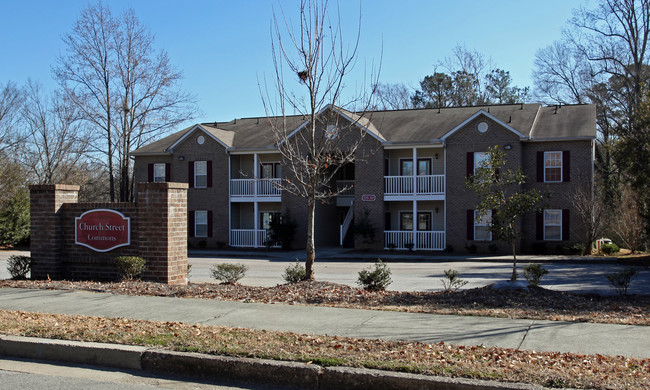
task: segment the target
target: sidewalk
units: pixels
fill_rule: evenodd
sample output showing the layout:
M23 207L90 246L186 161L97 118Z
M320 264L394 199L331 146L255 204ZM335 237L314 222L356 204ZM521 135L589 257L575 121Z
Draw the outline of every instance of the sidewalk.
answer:
M76 315L85 315L214 325L354 337L410 340L427 343L445 342L450 344L495 346L528 350L568 352L584 354L621 355L640 358L650 358L650 327L638 326L559 322L535 320L509 319L393 312L292 305L248 303L198 299L133 296L86 292L2 288L0 292L0 309Z

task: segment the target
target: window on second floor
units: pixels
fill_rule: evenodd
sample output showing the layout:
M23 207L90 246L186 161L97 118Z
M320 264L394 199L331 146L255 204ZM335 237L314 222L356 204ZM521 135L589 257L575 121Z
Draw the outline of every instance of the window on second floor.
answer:
M562 174L563 161L562 160L562 151L551 151L549 152L544 152L544 182L562 182L563 175Z
M488 154L485 152L474 152L474 163L473 172L475 176L476 174L478 169L484 165L482 164L487 164L487 162L489 158ZM487 168L490 165L486 165Z
M207 161L194 161L194 188L207 188L207 182L208 182L207 178L208 174L207 165Z
M166 164L164 163L155 163L153 166L153 182L165 182L166 180Z
M431 175L432 169L432 162L431 158L417 158L417 175ZM400 159L400 176L413 176L413 159Z
M278 162L265 162L261 163L260 178L264 179L277 178L281 178L281 164Z

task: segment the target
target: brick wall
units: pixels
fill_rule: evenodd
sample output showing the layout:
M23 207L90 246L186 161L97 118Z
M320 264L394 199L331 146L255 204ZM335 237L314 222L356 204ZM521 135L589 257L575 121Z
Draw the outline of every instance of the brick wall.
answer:
M119 256L142 256L147 262L147 268L143 279L173 284L183 284L187 282L187 227L186 197L187 185L183 183L138 183L138 203L76 203L79 187L63 185L30 186L32 235L31 240L31 253L33 266L32 277L36 279L54 278L113 280L119 277L114 264L115 258ZM118 211L131 220L131 244L105 252L97 252L87 247L75 244L75 218L92 209L110 209Z

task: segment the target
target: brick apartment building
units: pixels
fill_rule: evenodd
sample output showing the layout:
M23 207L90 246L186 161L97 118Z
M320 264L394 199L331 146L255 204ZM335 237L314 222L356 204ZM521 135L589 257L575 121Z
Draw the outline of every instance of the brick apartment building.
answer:
M522 239L518 246L525 251L536 243L544 243L552 249L582 240L582 226L569 198L575 185L592 186L596 129L596 113L594 105L544 106L537 103L454 108L374 111L362 118L340 108L328 107L319 114L321 118L337 118L337 124L320 123L322 136L334 138L364 134L354 163L342 168L329 186L347 189L329 202L316 205L316 246L353 246L357 248L440 251L447 249L462 252L469 249L484 253L496 245L502 251L509 250L503 243L494 243L485 227L489 220L476 220L474 210L478 199L465 188L465 179L480 163L488 147L496 145L506 152L507 168L521 167L528 179L525 188L536 188L552 195L542 213L532 212L521 220ZM265 247L270 221L289 211L298 225L293 247L305 246L306 201L279 189L277 184L291 173L278 150L269 124L281 118L246 118L224 123L197 124L134 151L136 182L188 182L188 233L190 246ZM353 238L351 225L366 215L376 231L374 242ZM300 132L305 123L303 116L286 117L287 128Z

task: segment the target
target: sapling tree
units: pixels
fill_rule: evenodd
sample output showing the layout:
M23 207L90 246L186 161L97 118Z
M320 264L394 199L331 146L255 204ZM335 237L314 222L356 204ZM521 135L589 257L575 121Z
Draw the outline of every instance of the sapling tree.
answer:
M477 219L483 219L491 213L491 221L489 228L494 240L507 242L511 245L513 258L512 282L517 281L517 268L516 245L517 241L521 236L521 231L518 222L524 214L538 207L545 196L536 189L524 190L522 187L526 180L521 167L514 169L505 169L506 163L505 153L496 146L488 149L486 158L477 169L474 175L467 178L466 187L478 195L479 202L475 208L478 212Z

